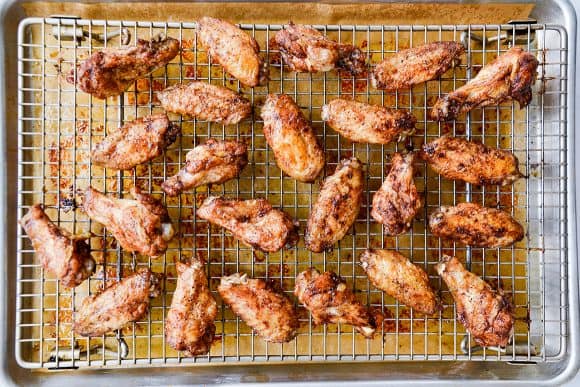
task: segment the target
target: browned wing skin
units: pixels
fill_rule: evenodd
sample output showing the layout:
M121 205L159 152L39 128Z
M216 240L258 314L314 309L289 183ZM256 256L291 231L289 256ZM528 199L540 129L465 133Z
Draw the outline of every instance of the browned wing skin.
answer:
M248 162L247 146L237 141L220 141L213 139L209 139L203 144L196 147L187 153L185 166L178 173L162 183L162 188L169 196L175 196L187 189L194 188L204 185L211 184L220 184L237 177Z
M197 216L219 226L223 227L244 243L257 249L267 252L275 252L287 245L294 245L298 239L297 228L290 216L281 210L273 208L269 202L265 199L240 200L217 197L208 197L197 211Z
M264 121L264 133L266 140L273 151L277 164L283 172L296 179L303 182L313 182L323 169L325 160L323 149L320 145L312 128L292 98L283 94L279 95L269 94L262 108L261 116Z
M237 315L261 337L266 341L279 343L288 342L296 336L299 325L298 316L292 302L285 296L272 289L264 280L248 278L246 274L237 273L230 276L222 277L218 291L223 300L233 311Z
M197 37L199 42L208 53L212 60L220 64L224 69L228 73L239 80L244 85L251 87L265 84L268 79L268 72L263 60L259 55L260 47L255 39L234 25L226 21L209 17L203 17L197 21Z
M102 141L95 145L91 153L91 161L96 165L119 170L127 170L151 160L161 155L166 148L173 143L180 132L180 127L171 123L165 114L158 114L143 118L139 118L127 123L113 133L109 135Z
M91 219L104 225L114 236L123 248L131 252L136 252L154 257L161 255L167 248L167 242L174 236L174 230L166 209L160 201L134 187L130 191L135 200L113 198L105 195L89 186L84 194L83 209Z
M166 38L160 35L149 41L138 39L136 46L122 49L105 49L94 53L87 59L80 63L77 69L72 68L66 79L70 83L75 85L75 69L76 71L76 84L83 91L101 99L121 94L136 80L144 77L156 69L169 63L179 52L179 41L172 38Z
M453 240L469 246L494 248L509 246L524 238L524 228L506 212L491 208L483 207L474 203L461 203L456 206L442 206L429 216L429 226L434 236Z
M171 86L157 93L158 98L162 107L167 111L192 117L202 120L221 123L226 125L238 123L252 114L252 107L250 101L234 91L228 88L221 86L212 85L205 82L196 81L185 84L179 84Z
M162 274L154 273L147 269L143 269L125 278L109 287L99 294L86 297L74 318L73 331L77 334L83 336L99 336L111 331L122 328L129 323L141 320L148 312L151 298L157 297L161 290Z
M455 119L460 113L467 112L475 108L491 105L497 105L509 99L513 99L519 102L521 108L528 105L532 97L531 86L535 83L538 61L534 55L517 47L513 47L505 53L499 56L493 61L483 67L476 77L460 88L440 98L434 106L431 114L434 119L441 121Z
M444 136L423 145L420 155L431 167L434 171L449 179L456 180L462 180L472 184L481 185L506 185L511 184L523 176L518 168L518 159L511 152L490 147L478 142L474 142L459 138Z
M414 182L414 169L413 164L415 160L415 153L409 153L404 156L399 153L395 153L392 158L392 163L390 171L379 190L373 196L371 215L376 221L384 225L385 234L390 235L397 235L406 232L410 229L411 225L413 219L421 208L423 204Z
M31 240L32 245L44 268L55 275L65 287L76 287L91 275L95 267L95 262L90 253L90 248L82 237L75 236L57 227L44 212L40 203L31 207L29 211L19 222Z
M341 240L355 221L361 207L364 182L363 178L362 163L355 158L341 160L334 174L327 177L323 184L318 198L313 207L307 223L305 238L306 247L313 252L322 252L332 248L335 243Z
M357 301L351 290L347 288L346 281L332 271L328 271L321 274L318 270L312 268L299 274L296 279L295 289L294 293L300 301L311 314L315 324L339 323L352 325L360 333L367 338L372 338L375 332L376 328L375 320L367 308Z
M502 289L494 289L485 281L476 275L466 270L457 258L444 255L435 268L449 288L456 304L457 318L472 335L476 343L482 346L493 346L506 347L513 333L514 318L511 303L504 293Z
M373 285L418 312L430 315L436 313L439 305L438 300L432 288L429 283L429 279L427 274L423 269L409 261L406 257L395 251L369 249L362 253L360 257L360 261L369 279Z
M342 99L336 99L323 106L321 114L323 120L331 127L343 136L354 142L377 144L386 144L392 141L404 139L408 135L412 134L415 129L416 118L408 111L400 109L391 109L350 100Z
M176 350L183 351L186 356L195 356L209 353L216 329L214 322L217 315L217 304L209 289L203 262L198 259L192 259L192 262L188 264L177 262L176 266L178 277L175 291L173 295L172 302L165 321L165 337L169 346Z
M391 91L410 88L415 85L437 78L453 67L461 62L460 56L465 52L465 48L462 44L452 41L441 41L426 44L413 48L403 50L377 64L373 72L371 80L373 87L384 90Z

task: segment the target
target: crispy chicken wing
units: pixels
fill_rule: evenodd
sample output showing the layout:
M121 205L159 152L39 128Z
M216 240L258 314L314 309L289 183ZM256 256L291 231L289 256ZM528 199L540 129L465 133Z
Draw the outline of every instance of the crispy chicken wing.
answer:
M420 267L411 263L406 257L395 251L369 249L362 253L359 259L369 279L374 286L406 305L421 313L430 315L435 313L438 309L439 305L438 300L434 292L429 283L429 279L427 273Z
M414 182L414 169L413 164L415 160L415 154L411 152L404 156L399 153L395 153L392 158L392 164L388 175L380 188L373 196L371 215L376 221L384 225L385 234L390 235L397 235L406 232L410 229L412 220L421 208L423 204Z
M40 203L32 206L28 212L19 222L31 240L32 245L44 268L56 276L64 286L73 288L79 285L93 273L95 266L95 262L90 253L90 248L84 237L72 235L65 230L58 228L50 219L43 210Z
M186 165L178 173L162 183L162 188L168 195L173 196L179 195L184 190L210 184L220 184L237 177L248 162L247 146L239 141L220 141L213 139L209 139L203 144L197 146L186 154Z
M203 17L197 21L197 37L199 42L207 52L213 61L219 63L224 69L228 73L239 80L243 84L250 87L266 84L268 78L268 70L259 54L260 48L256 40L236 26L226 21L209 17Z
M400 109L391 109L359 102L352 100L340 99L336 99L322 106L321 117L327 124L343 136L354 142L377 144L386 144L397 139L400 140L413 133L415 129L416 118L408 111Z
M462 44L452 41L441 41L426 44L401 51L377 64L373 72L371 80L373 87L389 91L393 91L402 89L406 89L418 84L437 78L453 67L461 62L460 56L465 52L465 48Z
M266 140L273 151L277 164L282 171L297 180L304 182L313 182L323 169L325 160L324 153L310 124L292 98L284 94L279 95L269 94L262 108L261 116L264 121L263 129Z
M524 228L506 212L496 209L484 207L474 203L461 203L454 207L448 206L442 206L429 216L429 226L434 236L453 240L469 246L494 248L509 246L524 238Z
M219 197L208 197L197 211L197 216L223 228L231 232L235 237L244 243L257 249L267 252L275 252L287 245L293 245L298 241L297 227L288 214L281 210L273 208L267 200L262 198L258 199L246 200L227 199Z
M435 171L448 179L461 180L478 185L489 185L493 184L504 185L510 184L523 176L518 168L518 159L511 152L490 147L478 142L474 142L459 138L444 136L423 145L420 155L431 167Z
M83 209L91 219L104 225L114 236L123 248L131 252L136 252L154 257L163 254L167 248L167 242L175 235L167 210L160 201L134 187L130 191L135 200L113 198L105 195L89 186L84 194Z
M195 81L185 84L179 84L171 86L157 93L161 105L166 111L193 117L202 120L221 123L225 125L236 124L248 117L252 114L252 107L250 101L238 93L228 88L222 86L212 85L205 82Z
M457 318L472 335L476 343L482 346L493 346L506 347L513 333L514 318L511 303L501 288L497 289L492 288L488 283L476 275L466 270L457 258L444 255L436 267L438 273L446 283L456 303Z
M295 289L294 293L300 301L311 314L315 324L339 323L352 325L360 333L367 338L372 338L375 332L376 328L375 320L367 308L357 301L351 290L347 288L346 281L332 271L328 271L321 274L318 270L312 268L299 274L296 280Z
M173 295L172 302L165 321L165 334L166 340L170 347L183 352L187 356L195 356L209 353L216 329L214 322L217 315L217 304L209 289L203 261L195 257L190 264L176 262L178 277L175 291Z
M218 291L223 300L232 310L238 316L260 336L266 341L279 343L288 342L296 336L299 325L298 316L292 302L284 295L274 290L268 283L261 279L249 279L246 274L238 273L221 278L221 282L218 287Z
M305 238L306 247L313 252L322 252L331 248L335 243L343 238L355 221L361 206L364 186L362 164L357 158L343 159L337 167L335 173L327 177L321 188L319 196L313 207L307 223Z
M528 105L532 97L531 86L535 83L538 61L534 55L517 47L513 47L505 53L499 56L480 70L476 77L460 88L440 98L435 104L431 113L433 118L440 121L455 119L460 113L467 112L475 108L491 105L497 105L509 99L513 99L519 102L521 108Z
M75 69L71 69L66 79L70 84L76 84L83 91L101 99L119 95L123 92L136 80L146 76L158 68L168 64L179 52L179 41L172 38L166 38L161 34L149 41L139 39L136 46L119 49L110 48L95 52Z

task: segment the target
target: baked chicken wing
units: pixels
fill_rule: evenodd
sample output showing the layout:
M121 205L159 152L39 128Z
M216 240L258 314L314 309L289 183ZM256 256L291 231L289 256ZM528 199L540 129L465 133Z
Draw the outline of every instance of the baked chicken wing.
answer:
M205 82L196 81L185 84L179 84L171 86L157 93L158 98L163 109L169 112L175 113L192 117L202 120L221 123L227 125L238 123L252 114L252 107L250 101L245 98L241 95L230 89L222 86L212 85Z
M130 191L135 200L114 198L107 196L91 187L88 187L84 194L83 209L91 219L105 226L114 236L123 248L131 252L136 252L154 257L163 254L167 248L167 243L175 234L167 210L160 201L134 187Z
M385 234L390 235L397 235L406 232L410 229L412 220L421 208L423 204L414 182L414 169L413 164L415 160L415 154L411 152L404 156L399 153L393 154L391 168L385 180L380 188L373 196L371 215L376 221L384 225Z
M516 100L522 109L530 103L532 96L531 88L535 81L538 62L534 55L517 47L513 47L505 53L499 56L480 70L476 77L460 88L443 96L435 103L431 114L434 119L441 121L455 119L460 113L467 112L475 108L496 105L510 99Z
M273 208L267 200L262 198L258 199L246 200L227 199L219 197L208 197L197 211L197 217L224 228L232 233L235 238L252 247L267 252L275 252L287 245L293 245L298 241L297 227L288 214L281 210Z
M346 282L339 276L333 272L328 271L321 274L318 270L312 268L299 274L296 280L295 289L294 293L300 301L311 314L315 324L339 323L352 325L360 333L367 338L373 338L376 328L376 324L374 318L366 307L357 301L351 290L347 288Z
M414 132L415 128L416 118L408 111L400 109L391 109L359 102L352 100L340 99L336 99L322 106L321 117L329 126L348 139L354 142L377 144L386 144L395 140L401 140Z
M384 90L391 91L410 88L415 85L437 78L453 67L461 62L460 56L465 52L465 48L462 44L452 41L441 41L426 44L412 48L403 50L384 60L376 66L373 72L371 80L373 87Z
M284 295L275 291L265 280L248 278L246 274L237 273L232 275L221 278L221 282L218 288L218 292L224 301L232 310L238 316L260 336L266 341L278 343L288 342L296 336L299 325L298 316L292 302Z
M56 276L65 287L76 287L91 275L95 267L95 262L90 253L90 248L84 237L72 235L65 230L58 228L45 213L40 203L32 206L28 212L19 222L31 240L32 245L44 268Z
M82 90L100 99L120 95L136 80L146 76L158 68L168 64L179 52L179 41L172 38L166 38L161 34L149 41L139 39L136 46L119 49L106 49L95 52L88 58L80 63L77 68L72 68L66 79L69 83L77 85Z
M98 294L89 296L84 299L74 318L73 331L77 334L83 336L99 336L111 331L123 328L129 323L141 320L149 312L150 299L160 295L162 275L145 269L137 272L121 280Z
M175 196L187 189L195 188L203 185L214 184L220 184L237 177L248 162L247 146L239 141L220 141L213 139L209 139L204 144L197 146L187 153L185 166L179 172L162 183L162 188L169 196Z
M434 236L453 240L469 246L494 248L509 246L524 238L524 229L518 222L507 213L498 209L483 207L474 203L461 203L456 206L442 206L429 216L429 226Z
M461 322L472 336L477 344L484 346L506 347L513 333L514 317L512 311L512 304L501 288L494 289L485 281L476 275L466 270L457 258L444 255L436 267L438 273L446 283L452 295L456 305L457 320Z
M364 186L362 164L357 158L343 159L337 167L334 174L327 177L321 188L319 196L313 207L307 223L305 238L306 247L313 252L322 252L331 248L337 242L343 238L355 221L361 207Z
M287 95L282 95L269 94L262 108L261 116L264 121L263 131L268 145L272 148L277 164L282 171L297 180L304 182L313 182L323 169L325 160L323 149L320 145L312 128L295 102Z

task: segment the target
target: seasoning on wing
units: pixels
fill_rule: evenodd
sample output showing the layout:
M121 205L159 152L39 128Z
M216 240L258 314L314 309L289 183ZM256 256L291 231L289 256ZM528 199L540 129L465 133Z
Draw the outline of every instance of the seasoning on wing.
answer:
M263 60L259 55L260 47L255 39L234 25L226 21L209 17L201 17L197 23L197 37L199 42L207 52L213 61L219 63L224 69L228 73L237 79L243 84L247 86L252 87L265 84L268 79L268 69Z
M313 207L307 223L305 238L306 247L313 252L322 252L331 248L337 241L341 240L355 221L361 207L364 182L363 177L362 163L355 158L341 160L334 174L326 178L323 184L318 198Z
M457 318L471 334L478 345L486 346L506 347L513 333L514 317L512 311L512 304L501 288L494 289L485 281L476 275L466 270L457 258L444 255L435 268L449 288L456 304Z
M294 245L298 239L297 228L290 216L283 211L275 208L265 199L238 200L209 196L197 211L197 216L212 223L222 227L231 232L235 237L244 243L257 249L267 252L275 252L287 245Z
M512 98L518 102L521 109L530 103L532 96L531 86L535 83L538 61L534 55L517 47L512 47L480 70L476 77L460 88L443 96L435 103L431 114L434 119L441 121L455 119L460 113L467 112L475 108L491 105L497 105Z
M384 90L391 91L410 88L415 85L437 78L453 67L461 62L460 56L465 52L465 48L462 44L452 41L441 41L426 44L416 47L400 51L399 52L377 64L373 72L371 80L373 87Z
M278 343L288 342L296 336L299 325L298 315L291 301L284 295L274 290L268 283L261 279L249 279L246 274L237 273L232 275L221 278L221 282L218 287L218 291L223 300L233 311L237 315L261 337L266 341Z
M136 200L114 198L107 196L89 186L84 194L83 209L91 219L104 225L114 236L123 248L131 252L136 252L154 257L163 254L167 248L167 243L175 234L167 210L160 201L134 187L129 191Z
M226 125L238 123L252 114L252 107L250 101L234 91L226 87L213 85L204 82L196 81L185 84L179 84L171 86L157 93L158 98L163 109L169 112L190 116L198 119L203 120L221 123Z
M323 120L331 127L343 136L354 142L377 144L385 144L398 139L399 141L403 139L414 132L415 128L416 119L409 111L400 109L391 109L359 102L352 100L340 99L336 99L323 106L321 114Z
M436 313L439 307L439 302L429 282L428 274L420 267L412 263L405 257L396 251L369 249L362 253L359 259L369 279L374 286L390 295L402 303L421 313L430 315Z
M142 269L107 288L99 294L86 297L83 301L74 318L73 330L76 334L87 337L99 336L111 331L123 328L129 323L141 320L148 312L151 298L157 297L160 293L162 274L154 273L147 269Z
M77 236L57 227L46 214L39 203L32 206L28 212L19 222L31 240L32 245L44 268L55 275L65 287L76 287L91 275L95 267L95 262L90 253L90 247L85 241L85 237Z
M367 338L373 338L376 328L376 324L374 318L366 307L357 301L351 290L347 288L346 281L332 271L321 273L313 267L297 275L294 293L300 301L311 314L315 324L339 323L348 324L354 326L357 331Z
M284 94L278 95L269 93L262 108L261 116L264 121L264 133L266 140L273 151L277 164L283 172L296 179L303 182L313 182L323 169L325 160L323 149L320 145L312 128L292 98Z
M399 153L395 153L392 158L392 164L388 175L380 188L373 196L371 215L376 221L384 225L385 234L390 235L397 235L406 232L410 229L412 220L421 208L423 204L414 182L414 169L413 164L415 160L415 154L411 152L404 156Z
M484 207L474 203L461 203L456 206L442 206L429 216L429 226L434 236L453 240L469 246L494 248L509 246L524 238L524 229L517 221L506 212L496 209Z
M435 171L446 178L456 180L462 180L472 184L483 185L490 185L494 184L503 185L511 184L523 176L518 168L518 159L511 152L490 147L478 142L474 142L459 138L444 136L423 145L420 155L431 167Z
M136 80L146 76L158 68L168 64L179 52L179 41L172 38L166 38L161 34L149 41L139 39L135 47L116 49L107 48L101 51L94 52L90 57L79 64L78 68L71 70L66 79L71 84L76 84L82 90L100 99L120 95Z

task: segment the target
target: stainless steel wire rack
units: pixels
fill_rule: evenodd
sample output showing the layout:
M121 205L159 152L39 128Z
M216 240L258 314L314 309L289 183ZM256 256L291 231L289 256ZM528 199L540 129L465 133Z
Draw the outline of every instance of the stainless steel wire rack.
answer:
M405 92L387 93L372 89L366 75L357 80L340 73L296 74L284 69L269 41L282 25L242 24L242 28L257 39L270 66L271 81L265 87L244 88L208 58L195 39L195 23L175 23L90 20L59 18L28 18L20 24L18 39L18 116L19 120L18 209L20 218L33 203L43 203L50 217L60 226L75 233L92 233L90 244L98 264L97 273L77 289L66 289L41 267L24 232L18 227L16 353L21 367L49 369L207 363L414 360L478 360L543 362L557 359L564 353L568 326L566 287L567 238L566 157L568 150L566 112L567 37L564 29L555 25L521 24L506 25L420 26L319 25L315 27L340 42L358 45L369 55L371 65L401 49L436 40L462 40L468 49L463 62L439 78ZM196 207L209 193L242 198L265 197L298 220L302 231L320 185L300 183L282 174L264 140L258 108L268 93L287 93L295 99L313 125L327 153L326 175L332 172L340 158L356 154L366 165L365 199L355 225L331 253L313 254L300 242L297 247L270 254L258 253L195 216ZM239 271L274 281L291 297L296 274L311 266L341 274L363 302L384 312L384 319L374 340L366 340L348 326L315 326L306 311L299 306L302 325L296 340L286 344L267 344L218 300L217 339L208 355L187 359L166 345L162 329L176 281L175 262L196 254L205 258L213 293L221 276ZM371 199L385 177L391 153L413 147L447 133L476 140L515 152L527 177L508 187L481 187L445 180L421 163L416 165L416 182L426 201L409 234L389 238L369 216ZM160 157L129 172L114 172L89 164L91 145L126 121L161 110L154 93L169 85L194 79L202 80L241 91L255 105L252 118L232 127L172 116L182 127L182 136ZM129 188L135 184L165 201L178 232L164 256L154 259L124 252L109 233L75 207L75 192L90 184L109 195L127 196ZM514 341L504 351L476 347L455 318L454 301L433 268L442 253L456 254L478 275L501 282L512 295L516 319ZM522 110L512 102L476 110L452 123L436 123L427 116L437 97L467 82L485 64L515 43L538 56L540 66L531 104ZM182 51L174 61L138 82L118 98L97 100L65 83L63 74L96 49L120 46L123 40L149 39L160 32L181 40ZM91 339L74 336L71 329L72 317L82 299L140 266L165 274L164 294L153 301L149 317L113 334ZM436 206L470 201L510 211L526 228L526 238L512 247L497 249L466 248L431 236L425 218ZM322 104L340 95L390 107L410 109L418 120L416 133L407 143L382 146L350 143L326 126L319 117ZM358 263L358 255L368 247L396 249L426 270L435 289L439 289L445 309L434 316L419 315L371 286ZM249 145L250 162L239 178L222 185L201 188L175 198L165 197L159 185L180 168L189 149L211 137L241 139Z

